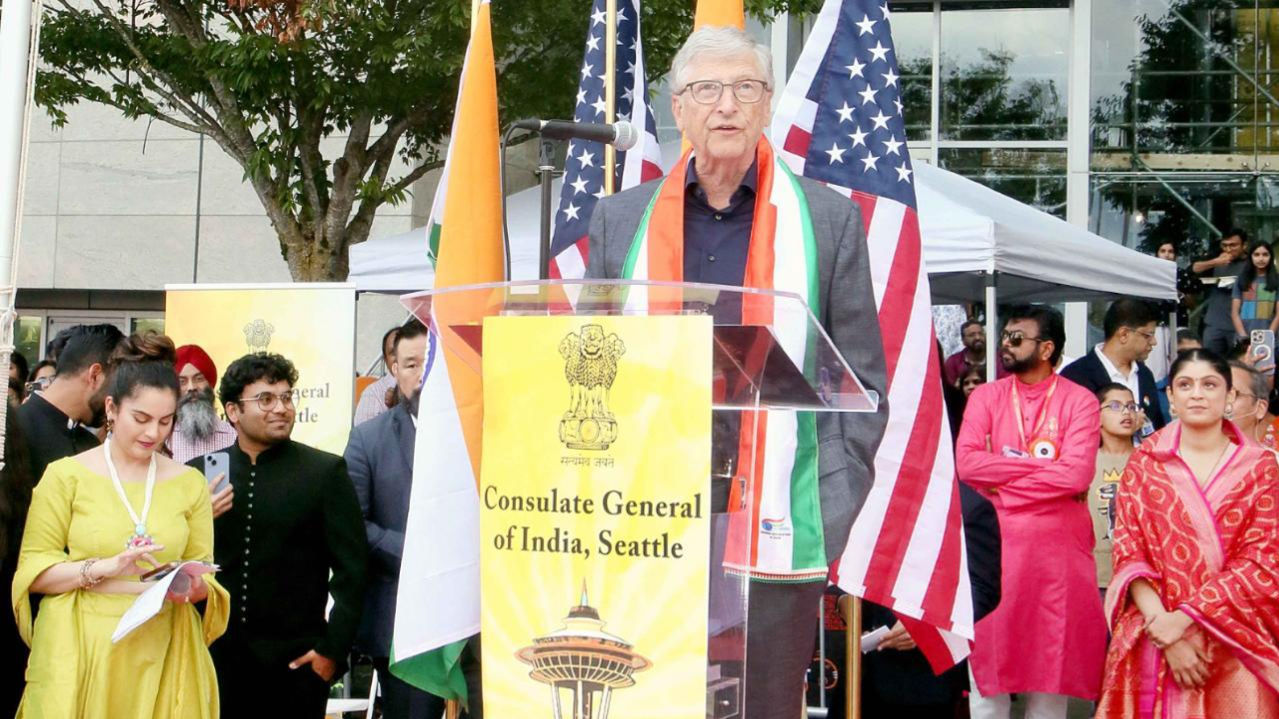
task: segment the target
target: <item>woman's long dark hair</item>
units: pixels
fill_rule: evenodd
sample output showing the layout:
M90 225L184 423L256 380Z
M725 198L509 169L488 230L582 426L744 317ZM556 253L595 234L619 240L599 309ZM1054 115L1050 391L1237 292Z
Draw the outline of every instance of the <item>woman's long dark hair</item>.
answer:
M1265 248L1271 254L1271 261L1264 275L1264 285L1267 290L1272 292L1279 291L1279 271L1276 270L1274 252L1273 248L1267 243L1260 241L1254 241L1249 245L1245 258L1245 266L1238 278L1242 292L1250 290L1253 284L1258 278L1257 271L1252 261L1252 254L1256 249Z

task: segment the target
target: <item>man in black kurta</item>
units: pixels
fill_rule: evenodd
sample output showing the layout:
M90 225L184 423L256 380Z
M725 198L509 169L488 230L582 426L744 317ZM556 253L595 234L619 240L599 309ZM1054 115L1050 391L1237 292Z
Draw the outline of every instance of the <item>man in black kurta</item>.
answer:
M111 375L111 355L124 338L123 333L112 324L79 325L69 329L68 338L58 358L56 376L48 388L28 398L16 413L30 456L30 468L38 482L49 463L97 447L100 441L83 425L100 426L104 421L105 387Z
M340 675L359 623L365 581L367 548L362 515L342 458L291 440L295 414L293 390L298 374L290 362L279 355L253 354L241 358L228 367L218 391L228 418L238 431L238 441L227 448L234 499L230 509L215 520L215 559L220 568L218 578L231 594L231 612L227 632L210 647L218 675L222 717L290 717L317 719L324 716L330 683ZM326 619L326 603L331 594L334 604ZM189 463L202 469L204 456Z

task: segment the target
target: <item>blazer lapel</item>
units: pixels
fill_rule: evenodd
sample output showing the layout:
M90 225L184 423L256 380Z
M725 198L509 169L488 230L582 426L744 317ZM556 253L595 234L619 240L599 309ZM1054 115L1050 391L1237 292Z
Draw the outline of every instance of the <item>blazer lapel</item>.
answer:
M416 428L405 403L401 402L394 409L393 421L395 429L396 442L402 454L407 467L412 471L415 449Z

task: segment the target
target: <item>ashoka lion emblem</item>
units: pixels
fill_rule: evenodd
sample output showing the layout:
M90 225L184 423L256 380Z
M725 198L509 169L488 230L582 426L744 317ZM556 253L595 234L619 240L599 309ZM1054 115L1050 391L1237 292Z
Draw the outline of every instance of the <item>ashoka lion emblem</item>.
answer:
M246 343L251 352L260 353L266 352L275 329L271 324L262 319L256 319L244 326L243 331Z
M605 450L617 437L617 424L608 406L609 391L618 372L618 359L625 353L625 345L616 333L606 335L602 325L588 324L581 327L579 332L569 334L560 343L559 350L565 361L565 376L570 386L570 406L560 422L559 438L570 449Z

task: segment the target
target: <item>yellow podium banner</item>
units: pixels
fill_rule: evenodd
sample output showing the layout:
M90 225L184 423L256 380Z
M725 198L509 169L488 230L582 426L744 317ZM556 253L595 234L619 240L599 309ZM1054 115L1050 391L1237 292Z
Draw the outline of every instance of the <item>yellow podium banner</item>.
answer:
M279 354L293 362L298 371L296 418L293 439L339 455L345 450L353 416L355 299L353 284L285 284L277 285L174 285L166 287L165 329L176 345L197 344L211 356L221 375L232 362L248 353L266 352Z
M486 716L567 719L704 718L706 711L708 576L710 544L711 320L708 316L648 317L502 317L486 318L483 332L484 426L480 496L483 701Z

